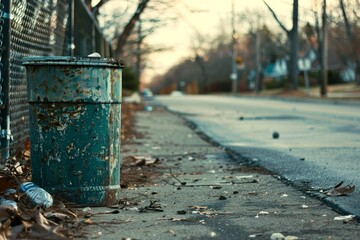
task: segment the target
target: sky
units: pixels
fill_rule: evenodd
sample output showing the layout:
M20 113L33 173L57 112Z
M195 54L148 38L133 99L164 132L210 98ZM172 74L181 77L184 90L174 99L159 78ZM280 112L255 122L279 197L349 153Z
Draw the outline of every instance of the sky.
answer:
M194 40L196 31L210 38L218 34L221 29L227 29L230 39L232 0L179 0L177 1L171 0L175 5L160 14L171 16L177 16L177 20L169 22L164 26L145 39L146 43L155 46L165 46L169 48L169 51L154 53L150 55L146 62L148 67L142 73L142 77L141 81L145 83L150 82L155 75L164 74L169 68L183 59L188 58L193 54L191 50L192 44ZM255 10L262 11L264 16L263 21L276 31L281 31L277 24L270 14L262 0L234 0L234 7L235 15L245 11ZM267 0L266 2L270 5L287 28L291 29L292 0ZM314 0L299 0L300 15L312 15L313 4ZM118 7L118 11L124 11L124 17L134 12L130 5L129 0L125 1L118 1L118 5L111 4L112 9ZM236 32L240 33L246 30L239 22L235 26ZM150 16L145 12L144 17L158 17L156 16ZM197 10L195 13L190 10Z
M219 33L221 28L227 29L228 34L231 39L231 18L232 0L182 0L176 8L180 16L176 22L171 23L165 28L158 31L146 41L152 44L162 44L165 42L174 50L154 54L150 57L157 60L150 62L150 69L146 69L143 75L142 82L149 82L154 75L163 73L172 66L182 59L187 58L193 54L191 50L192 42L195 37L196 31L210 38ZM234 0L234 8L235 14L248 9L254 9L261 10L267 13L267 10L262 0ZM291 12L292 1L272 0L267 1L279 15L282 19L282 14ZM235 28L237 32L241 32L243 27L236 23ZM200 10L200 13L191 13L188 8Z

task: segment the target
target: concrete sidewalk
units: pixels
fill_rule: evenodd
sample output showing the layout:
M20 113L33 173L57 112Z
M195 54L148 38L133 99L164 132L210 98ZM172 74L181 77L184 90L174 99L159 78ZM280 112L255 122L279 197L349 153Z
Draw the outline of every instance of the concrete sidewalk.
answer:
M344 215L336 212L318 200L287 185L278 177L256 166L248 166L245 160L238 156L230 154L224 149L206 141L180 117L159 107L154 107L153 111L141 111L136 113L136 127L143 137L136 139L134 144L122 146L122 159L134 159L124 168L121 178L127 178L135 174L141 184L129 184L126 189L122 189L122 201L114 209L104 208L91 208L91 224L85 228L89 238L112 239L269 239L275 233L280 233L286 236L294 236L300 239L360 239L360 227L357 221L333 220L337 217Z

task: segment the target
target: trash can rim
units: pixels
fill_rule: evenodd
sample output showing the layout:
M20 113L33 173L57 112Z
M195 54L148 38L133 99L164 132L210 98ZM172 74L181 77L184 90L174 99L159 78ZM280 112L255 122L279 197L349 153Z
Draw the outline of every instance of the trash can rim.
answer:
M29 57L25 57L22 59L22 63L24 66L31 65L52 65L75 66L89 66L93 67L96 66L101 67L105 67L124 68L124 65L122 61L114 58L104 58L84 57L62 56L27 56Z

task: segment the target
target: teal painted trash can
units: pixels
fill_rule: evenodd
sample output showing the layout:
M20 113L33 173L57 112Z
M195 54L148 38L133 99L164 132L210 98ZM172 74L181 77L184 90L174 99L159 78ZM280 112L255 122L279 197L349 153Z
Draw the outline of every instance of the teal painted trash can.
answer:
M29 103L32 181L46 190L56 198L68 201L77 204L89 206L105 206L113 204L119 200L120 190L120 171L121 119L122 74L123 64L115 59L67 57L55 56L51 57L27 57L23 59L23 64L26 68L27 76L27 90Z

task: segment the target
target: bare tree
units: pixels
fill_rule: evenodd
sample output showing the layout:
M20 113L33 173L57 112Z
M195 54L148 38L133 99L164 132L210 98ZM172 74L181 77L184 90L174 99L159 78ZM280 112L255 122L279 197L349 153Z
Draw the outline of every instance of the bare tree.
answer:
M110 1L111 0L101 0L94 6L92 6L92 0L84 0L85 3L89 9L90 9L94 16L97 16L99 12L99 9L106 3Z
M202 76L203 80L202 78L203 81L199 81L199 93L207 93L208 85L208 78L206 69L205 65L204 60L200 55L196 54L195 61L199 66L201 71Z
M132 16L128 23L126 25L121 33L118 37L117 40L116 55L121 55L123 48L126 43L128 38L135 27L137 22L139 21L140 16L143 12L145 9L147 5L150 0L140 0L138 4L137 8L135 12Z
M141 14L143 13L147 6L150 0L139 0L136 10L132 16L118 36L116 36L117 40L115 55L119 57L122 53L125 45L130 35L131 34L140 18ZM101 0L97 5L93 6L91 4L92 0L84 0L86 5L87 5L94 15L97 15L100 8L106 3L110 1L111 0Z
M284 25L279 19L273 9L267 4L265 0L264 1L264 2L272 14L274 18L281 28L286 32L288 39L290 43L290 60L288 66L288 73L290 84L290 88L294 90L297 89L298 81L298 67L297 63L298 55L298 44L299 46L298 39L298 0L293 0L293 9L292 20L293 26L291 30L288 30Z
M354 60L356 63L356 71L355 69L356 77L356 82L359 86L360 84L360 60L358 55L357 46L357 40L354 33L350 23L346 12L346 8L343 0L339 0L339 3L343 18L345 26L346 33L350 42L350 44L353 49L352 53ZM353 15L357 16L355 11Z

